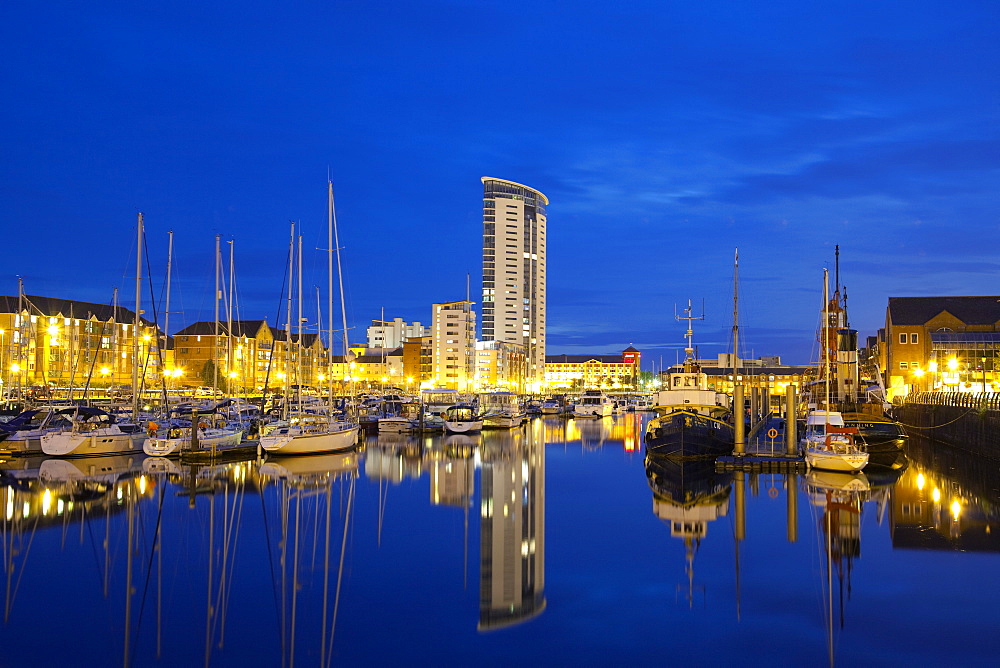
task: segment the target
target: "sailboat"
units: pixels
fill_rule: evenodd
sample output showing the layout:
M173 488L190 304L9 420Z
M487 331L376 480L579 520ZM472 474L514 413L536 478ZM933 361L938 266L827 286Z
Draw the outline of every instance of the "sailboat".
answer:
M822 399L825 407L812 410L806 415L806 427L800 444L807 466L818 469L852 473L860 471L868 462L869 456L858 436L856 427L845 425L841 412L830 410L830 370L829 349L825 341L821 346L820 374L824 382ZM828 271L824 270L824 333L829 322L829 284Z
M727 420L731 414L729 397L708 388L708 377L700 368L694 356L692 320L703 319L704 315L694 317L690 299L683 316L675 316L677 320L688 320L688 327L686 333L686 357L681 370L668 374L668 389L655 393L652 408L658 415L647 423L645 438L647 454L674 457L718 456L732 451L734 439L732 424Z
M328 373L328 400L331 404L329 414L304 415L298 421L279 428L261 437L259 442L262 449L270 453L286 455L300 455L339 452L354 448L358 442L359 426L357 422L349 419L341 419L332 411L333 393L333 373ZM340 268L335 219L332 181L328 181L328 272L329 276L328 291L329 330L328 367L332 368L333 328L333 253L337 251L340 282L340 295L344 325L344 344L346 357L347 340L346 311L343 307L344 294L342 273ZM301 276L298 286L301 294ZM301 317L299 341L301 342Z
M92 407L77 406L67 417L70 421L70 427L57 432L46 433L41 436L41 449L44 454L58 456L90 456L126 453L140 449L146 434L122 428L117 419L106 411ZM141 322L140 298L141 292L143 236L144 231L143 214L139 212L137 224L137 237L135 318L133 328L132 387L136 389L133 393L132 419L138 418L140 389L139 380L139 333Z

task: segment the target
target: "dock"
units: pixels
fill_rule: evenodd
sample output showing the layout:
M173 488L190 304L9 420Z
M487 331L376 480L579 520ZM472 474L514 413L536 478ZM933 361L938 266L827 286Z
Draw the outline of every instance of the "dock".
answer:
M748 439L745 448L745 453L728 455L717 457L715 465L717 471L736 471L774 473L805 473L808 468L803 456L787 454L785 441L784 420L771 418Z

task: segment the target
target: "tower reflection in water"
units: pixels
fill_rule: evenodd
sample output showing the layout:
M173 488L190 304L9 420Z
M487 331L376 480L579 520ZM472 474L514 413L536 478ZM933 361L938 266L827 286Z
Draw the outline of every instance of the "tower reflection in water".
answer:
M535 421L525 429L484 432L481 449L480 611L478 629L484 631L506 627L535 617L545 609L544 582L545 448L544 432L540 421Z

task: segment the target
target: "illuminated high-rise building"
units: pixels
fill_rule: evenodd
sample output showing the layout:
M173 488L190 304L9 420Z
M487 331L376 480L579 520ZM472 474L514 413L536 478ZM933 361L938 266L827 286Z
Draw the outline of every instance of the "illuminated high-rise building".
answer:
M482 176L484 187L483 220L483 287L481 340L486 341L500 341L523 345L526 352L525 375L529 391L538 391L544 373L546 334L546 217L547 196L532 188L512 181Z

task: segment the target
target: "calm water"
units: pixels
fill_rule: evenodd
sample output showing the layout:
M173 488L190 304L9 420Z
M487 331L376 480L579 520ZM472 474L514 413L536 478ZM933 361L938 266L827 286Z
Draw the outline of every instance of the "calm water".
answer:
M196 468L149 459L17 460L4 464L0 503L5 571L0 663L13 666L259 666L391 664L473 665L657 664L872 665L994 665L1000 653L1000 521L997 462L978 462L914 438L906 469L886 467L863 478L716 474L710 466L646 466L641 443L641 417L631 415L600 421L537 419L518 432L486 432L480 437L373 437L358 454Z

